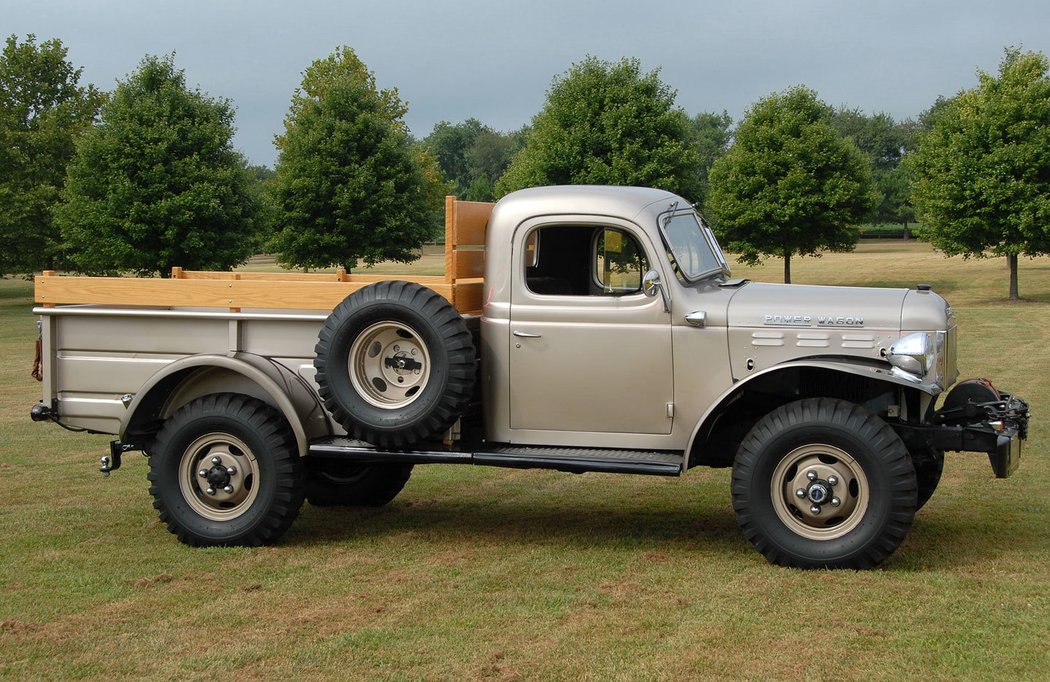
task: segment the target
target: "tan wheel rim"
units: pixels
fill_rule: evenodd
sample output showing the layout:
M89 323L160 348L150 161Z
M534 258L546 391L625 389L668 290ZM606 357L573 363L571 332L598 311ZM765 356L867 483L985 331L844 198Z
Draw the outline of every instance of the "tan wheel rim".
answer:
M410 404L421 395L430 378L431 362L426 346L415 331L406 325L396 322L386 321L371 325L357 337L351 347L348 359L348 369L352 384L359 395L371 405L385 409L398 409Z
M790 530L803 537L815 540L832 540L846 535L863 520L869 504L868 481L860 464L842 449L826 444L810 444L792 450L780 462L774 471L770 486L771 497L777 516Z
M182 496L193 510L202 517L216 521L228 521L239 517L251 507L258 494L259 469L255 456L243 441L229 434L217 432L204 435L196 439L185 449L181 458L179 479Z

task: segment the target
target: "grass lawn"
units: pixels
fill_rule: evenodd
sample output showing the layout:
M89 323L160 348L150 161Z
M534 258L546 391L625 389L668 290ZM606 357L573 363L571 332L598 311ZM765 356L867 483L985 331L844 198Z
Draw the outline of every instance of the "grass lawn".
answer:
M418 466L404 493L383 510L304 509L278 546L256 549L193 549L182 546L158 523L147 492L145 459L133 452L108 480L95 471L109 437L72 434L27 418L40 390L30 376L35 332L29 283L0 280L0 676L14 678L255 678L576 680L643 679L1044 679L1050 669L1050 452L1046 406L1050 404L1050 258L1021 261L1021 303L1008 303L1006 262L944 259L922 243L887 241L862 243L856 252L793 261L796 283L905 286L927 281L952 302L960 323L960 365L965 376L985 376L1031 400L1035 422L1017 475L996 481L984 455L950 453L941 487L918 516L908 540L882 569L865 572L798 571L770 566L740 535L730 506L728 470L696 470L679 479L437 466ZM776 259L759 268L736 267L735 275L778 282L783 264ZM420 274L441 274L437 260L423 265Z

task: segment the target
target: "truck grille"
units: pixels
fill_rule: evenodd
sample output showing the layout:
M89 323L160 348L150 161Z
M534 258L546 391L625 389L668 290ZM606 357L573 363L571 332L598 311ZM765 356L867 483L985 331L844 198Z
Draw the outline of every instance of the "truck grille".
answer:
M952 386L955 382L958 376L957 355L957 325L951 324L948 328L945 335L944 358L944 375L945 388Z

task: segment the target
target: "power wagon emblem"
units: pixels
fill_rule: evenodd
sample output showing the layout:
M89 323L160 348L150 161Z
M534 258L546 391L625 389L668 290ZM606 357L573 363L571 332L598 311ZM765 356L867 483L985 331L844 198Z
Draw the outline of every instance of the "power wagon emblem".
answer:
M809 327L813 326L824 327L864 327L864 318L859 316L829 315L819 315L815 317L807 314L766 314L763 319L764 325L775 326Z

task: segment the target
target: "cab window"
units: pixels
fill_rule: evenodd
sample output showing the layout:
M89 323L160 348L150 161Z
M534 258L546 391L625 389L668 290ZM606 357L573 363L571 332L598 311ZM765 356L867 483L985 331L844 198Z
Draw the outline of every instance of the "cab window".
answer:
M642 277L650 265L644 251L634 236L621 228L572 225L552 225L538 228L527 235L523 254L527 288L533 293L541 295L582 296L620 296L640 292Z

